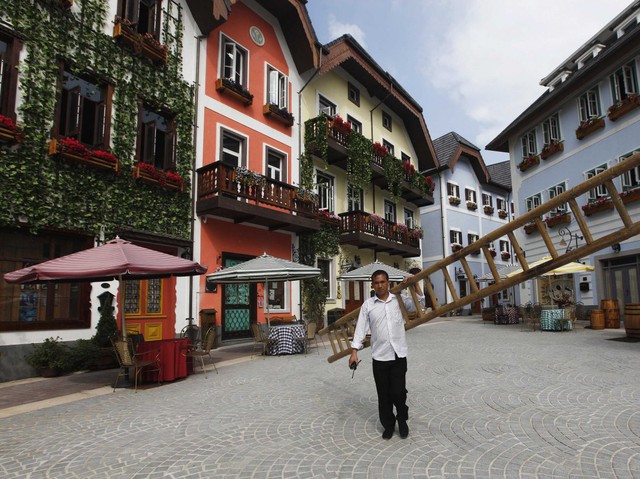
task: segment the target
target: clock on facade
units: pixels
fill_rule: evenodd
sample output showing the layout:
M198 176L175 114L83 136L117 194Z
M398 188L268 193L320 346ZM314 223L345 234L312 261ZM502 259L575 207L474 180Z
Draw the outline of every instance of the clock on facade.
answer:
M253 26L251 27L250 28L250 35L253 41L259 46L263 46L265 42L264 36L262 32L258 27L254 26Z

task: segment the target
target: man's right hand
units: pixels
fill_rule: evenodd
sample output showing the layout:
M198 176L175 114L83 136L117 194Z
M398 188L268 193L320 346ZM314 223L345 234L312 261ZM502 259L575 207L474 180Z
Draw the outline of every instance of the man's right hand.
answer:
M352 365L355 364L357 365L359 361L358 360L357 352L356 350L352 350L352 352L349 358L349 367L352 368Z

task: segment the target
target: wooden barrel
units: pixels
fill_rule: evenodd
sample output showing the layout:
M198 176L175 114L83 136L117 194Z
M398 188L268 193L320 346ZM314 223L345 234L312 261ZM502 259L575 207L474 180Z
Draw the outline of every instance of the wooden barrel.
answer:
M640 338L640 303L630 304L626 304L624 310L624 324L626 332L627 337Z
M597 309L592 310L590 319L591 323L591 329L596 330L602 330L605 326L605 322L604 311Z
M601 308L604 312L605 324L605 328L616 329L620 328L620 313L618 301L617 299L602 299L601 302Z

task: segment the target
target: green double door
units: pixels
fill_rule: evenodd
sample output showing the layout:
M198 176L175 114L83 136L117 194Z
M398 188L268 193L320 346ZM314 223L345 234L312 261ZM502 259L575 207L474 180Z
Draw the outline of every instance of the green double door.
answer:
M222 303L221 336L222 341L237 339L251 338L251 324L256 321L256 297L257 291L256 284L246 283L239 284L223 284L222 289L223 299ZM246 256L227 256L223 258L224 269L254 258Z

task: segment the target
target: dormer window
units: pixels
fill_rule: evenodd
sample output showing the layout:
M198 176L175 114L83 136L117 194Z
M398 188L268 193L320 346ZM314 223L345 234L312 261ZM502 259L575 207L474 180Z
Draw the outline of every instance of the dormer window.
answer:
M578 69L583 68L586 63L587 63L597 56L600 52L607 47L603 44L597 44L593 46L586 52L581 56L576 61Z

